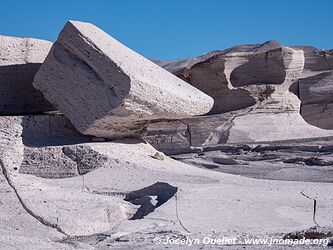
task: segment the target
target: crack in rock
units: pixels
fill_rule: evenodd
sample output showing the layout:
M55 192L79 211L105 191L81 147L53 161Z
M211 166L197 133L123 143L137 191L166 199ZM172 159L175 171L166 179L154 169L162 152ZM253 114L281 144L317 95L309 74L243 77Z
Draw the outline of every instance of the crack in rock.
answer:
M69 236L56 224L54 224L46 220L40 216L36 214L30 209L26 206L24 202L20 196L15 186L10 179L9 174L6 169L4 164L1 159L0 162L0 164L2 172L8 184L13 190L18 200L25 211L34 218L42 224L48 227L55 229L60 233L66 236Z

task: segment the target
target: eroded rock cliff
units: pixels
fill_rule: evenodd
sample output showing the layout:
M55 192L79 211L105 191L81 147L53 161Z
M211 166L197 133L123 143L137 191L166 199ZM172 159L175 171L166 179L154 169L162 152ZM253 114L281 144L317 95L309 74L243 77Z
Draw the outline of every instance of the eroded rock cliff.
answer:
M165 127L165 123L149 124L147 140L157 147L168 152L181 152L189 149L189 146L194 147L225 142L235 143L269 141L320 137L332 135L332 131L326 131L312 126L305 122L299 113L301 102L299 98L298 80L303 71L305 63L304 53L301 48L290 48L273 41L258 45L241 45L222 51L216 51L193 59L171 62L156 62L171 72L214 98L214 106L210 113L212 116L196 117L185 120L171 122ZM194 128L196 132L190 133Z

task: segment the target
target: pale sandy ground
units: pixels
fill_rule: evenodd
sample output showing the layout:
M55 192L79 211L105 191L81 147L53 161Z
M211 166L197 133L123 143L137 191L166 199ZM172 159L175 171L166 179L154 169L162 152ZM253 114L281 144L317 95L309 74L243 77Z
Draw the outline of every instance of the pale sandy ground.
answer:
M0 249L85 249L94 248L101 249L118 247L123 248L159 249L164 247L181 248L185 246L163 246L154 244L153 239L157 236L164 238L170 235L178 236L187 235L192 238L202 238L206 236L220 238L224 236L242 239L252 237L280 237L289 232L305 229L315 225L312 220L312 202L300 194L302 190L310 196L316 197L318 203L317 222L322 226L329 226L333 224L332 206L333 202L333 184L255 179L197 168L166 157L163 161L150 157L157 151L147 144L139 141L124 141L126 142L90 143L91 148L108 157L109 161L102 167L90 172L84 176L84 189L82 176L62 179L46 179L24 174L18 174L10 170L15 164L19 164L19 148L6 155L2 155L7 175L27 208L35 215L54 225L73 237L67 238L52 227L43 224L24 210L12 189L1 174L1 189L0 196L2 211L0 215L1 226ZM148 186L159 181L168 183L179 188L176 201L175 197L141 220L127 220L135 210L135 206L122 201L125 193ZM232 246L236 249L242 246ZM211 245L204 248L216 247ZM181 226L179 220L186 229Z

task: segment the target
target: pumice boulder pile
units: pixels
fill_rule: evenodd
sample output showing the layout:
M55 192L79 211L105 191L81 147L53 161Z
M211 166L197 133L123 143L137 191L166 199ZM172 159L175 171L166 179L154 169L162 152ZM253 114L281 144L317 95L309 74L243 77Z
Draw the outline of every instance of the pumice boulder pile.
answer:
M98 137L105 137L112 138L119 137L140 136L145 130L147 123L151 120L158 119L184 117L195 115L201 115L209 112L213 105L213 99L135 52L126 47L92 24L73 21L69 21L64 27L43 64L36 75L34 82L34 86L43 92L47 100L56 106L72 123L81 133Z

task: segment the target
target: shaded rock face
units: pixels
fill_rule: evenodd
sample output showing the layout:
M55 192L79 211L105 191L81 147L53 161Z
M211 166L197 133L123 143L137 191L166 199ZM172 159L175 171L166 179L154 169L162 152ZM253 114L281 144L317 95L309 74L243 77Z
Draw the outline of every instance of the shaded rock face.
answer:
M19 117L21 121L21 125L23 129L21 137L24 144L29 147L40 147L44 146L46 147L50 146L69 145L87 142L91 141L91 136L85 136L79 133L65 116L60 114L54 113L55 114L43 115L32 115Z
M70 146L54 146L38 148L34 147L25 147L24 152L23 161L19 170L20 173L29 174L45 178L67 178L85 174L95 169L103 166L107 161L106 157L93 150L88 145L72 145Z
M192 118L177 120L173 120L149 123L147 130L147 134L143 138L157 149L167 154L181 153L188 152L191 147L220 143L226 143L230 134L229 130L233 124L233 117L229 114L224 115L215 115Z
M107 159L102 155L95 151L87 144L82 145L82 143L91 142L91 137L80 134L70 123L67 118L59 114L51 115L34 115L15 117L10 122L10 117L3 117L0 124L3 126L3 130L0 130L4 135L10 125L13 127L8 136L19 138L24 146L22 150L22 162L15 171L25 174L31 174L45 178L67 178L85 174L105 164ZM14 141L8 138L9 142ZM7 123L1 122L7 120ZM8 151L9 147L5 145Z
M18 38L14 37L0 36L0 115L24 114L35 113L53 110L55 109L49 102L45 100L41 92L35 89L32 85L33 79L41 64L44 60L52 45L50 42L36 39L26 38Z
M126 47L92 24L71 21L66 24L35 78L34 85L37 89L41 90L47 99L63 112L80 132L84 134L110 138L134 136L140 136L144 131L149 120L165 118L172 118L204 114L210 111L213 104L213 99Z
M305 54L305 68L298 82L298 95L302 103L301 112L302 117L310 124L323 129L333 129L333 77L333 51L323 51L313 47L298 47L304 50Z

